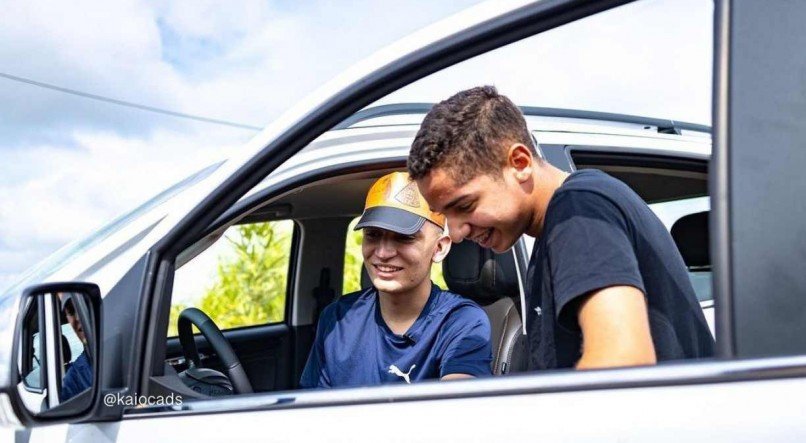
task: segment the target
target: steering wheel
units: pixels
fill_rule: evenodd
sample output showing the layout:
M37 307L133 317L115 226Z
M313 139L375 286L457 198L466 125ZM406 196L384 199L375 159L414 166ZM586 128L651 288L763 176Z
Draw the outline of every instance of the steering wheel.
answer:
M196 326L206 339L221 360L226 370L235 392L239 394L252 393L253 389L237 356L228 342L212 319L199 309L190 307L183 310L180 314L178 320L178 333L184 356L190 368L201 367L199 356L193 335L191 325Z

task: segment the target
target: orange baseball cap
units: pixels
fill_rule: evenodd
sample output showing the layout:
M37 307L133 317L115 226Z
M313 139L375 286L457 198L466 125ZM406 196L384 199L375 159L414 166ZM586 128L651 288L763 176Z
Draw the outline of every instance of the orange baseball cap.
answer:
M375 227L392 231L405 235L412 235L419 231L426 220L444 229L445 225L445 217L440 213L431 211L428 204L419 191L415 182L404 172L395 172L382 177L376 181L370 189L366 199L364 212L354 230L370 227Z

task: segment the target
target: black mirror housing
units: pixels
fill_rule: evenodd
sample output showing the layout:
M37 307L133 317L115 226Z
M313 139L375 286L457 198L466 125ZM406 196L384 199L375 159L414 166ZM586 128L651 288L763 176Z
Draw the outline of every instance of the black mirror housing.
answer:
M20 300L20 308L14 331L11 371L12 388L9 392L12 406L22 425L31 426L81 420L90 416L99 401L101 365L102 316L100 289L96 284L80 282L61 282L36 285L25 289Z

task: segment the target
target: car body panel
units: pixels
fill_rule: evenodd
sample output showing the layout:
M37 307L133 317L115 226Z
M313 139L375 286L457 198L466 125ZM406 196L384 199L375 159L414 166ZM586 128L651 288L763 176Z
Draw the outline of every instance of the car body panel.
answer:
M802 400L806 387L801 380L790 378L801 371L806 361L802 358L778 359L763 365L756 362L706 362L685 365L573 373L553 372L447 383L431 382L412 385L390 385L359 389L340 389L247 396L193 404L194 412L162 407L162 411L136 411L119 422L51 426L41 431L42 441L87 441L118 442L141 441L143 435L158 435L165 440L187 438L189 428L197 438L207 441L233 440L244 441L299 439L304 428L304 440L321 441L439 441L488 441L492 438L510 441L600 441L612 438L630 441L700 441L705 437L712 442L757 441L761 440L790 441L806 432L806 421L802 420ZM759 369L776 378L768 380L754 379Z
M390 440L403 441L591 440L715 441L800 440L806 433L806 422L802 418L802 399L805 393L806 360L802 357L747 360L705 361L641 368L532 374L483 380L341 390L245 396L225 401L200 401L186 408L129 410L122 421L51 426L18 432L14 437L19 441L141 441L145 437L208 440L322 439L330 441ZM333 90L318 93L255 137L242 155L224 164L220 171L137 227L105 241L80 259L47 278L72 275L107 276L104 293L130 260L138 260L228 178L238 174L242 166L265 146L343 87L353 84L348 75L333 83ZM668 135L614 130L617 125L580 134L560 127L532 125L541 142L591 147L605 151L614 147L652 154L707 159L711 151L709 139L699 134ZM358 141L341 144L350 153L338 154L338 144L324 147L275 171L254 193L295 176L295 172L326 165L336 159L365 160L371 144ZM501 5L491 2L477 9L456 26L442 29L434 35L446 35L501 12ZM718 116L726 118L726 54L716 54L721 82L716 89ZM405 135L384 146L382 157L398 161L406 155ZM15 293L11 292L0 298L0 318L16 318ZM0 424L16 423L7 397L0 392ZM726 24L729 1L717 1L717 24ZM8 373L8 352L0 348L0 387ZM10 343L10 322L0 323L0 343ZM722 295L721 316L730 320L730 294ZM408 41L416 48L429 43L427 31ZM92 268L123 245L131 246L103 266ZM398 56L391 51L378 58L376 68ZM347 134L334 131L317 139L320 143ZM720 206L724 210L727 194L713 196ZM727 138L722 133L716 146L725 151ZM713 189L725 191L722 174ZM723 357L731 357L732 348L723 346ZM351 77L360 80L369 67Z
M255 423L265 423L265 431L270 438L285 441L300 438L300 429L306 429L304 439L312 441L435 441L524 441L603 441L611 438L639 441L700 441L706 434L712 442L756 441L765 440L785 441L806 432L806 422L802 420L797 393L804 394L803 383L791 380L769 381L688 386L585 391L403 402L342 406L339 414L334 414L331 407L317 407L280 411L241 412L210 420L208 416L137 419L125 420L120 424L118 442L139 441L137 436L156 435L173 440L188 435L181 430L191 429L211 440L221 439L247 441L265 438L254 432ZM346 417L352 417L353 423L345 423Z

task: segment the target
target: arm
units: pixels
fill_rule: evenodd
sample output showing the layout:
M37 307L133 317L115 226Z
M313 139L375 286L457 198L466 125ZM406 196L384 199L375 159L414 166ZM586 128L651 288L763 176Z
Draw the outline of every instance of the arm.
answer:
M330 323L325 319L330 317L329 307L323 311L318 323L316 335L300 380L300 388L306 389L327 387L331 387L330 379L326 367L326 357L324 349L324 344L325 330Z
M308 389L327 386L322 356L321 346L318 340L316 340L311 350L301 376L300 383L299 381L300 388Z
M551 227L548 236L548 249L555 300L555 312L558 324L568 330L581 333L581 357L575 364L578 369L646 364L654 364L656 359L649 324L646 292L631 238L631 229L624 214L612 201L590 192L567 192L556 197L553 216L560 221Z
M445 381L461 379L466 379L475 378L475 376L473 375L467 374L455 373L453 374L448 374L440 378L441 381Z
M66 401L91 387L93 382L93 372L86 353L83 351L66 372L62 382L62 401Z
M578 320L583 336L583 349L582 356L576 365L577 369L656 364L656 356L650 332L646 301L643 293L637 288L630 286L613 286L596 291L581 302L578 313Z
M490 329L489 320L483 310L476 306L468 306L463 309L453 313L455 317L448 333L440 368L440 380L446 381L451 380L472 378L482 375L491 375L490 365L492 358L492 348L490 342Z

